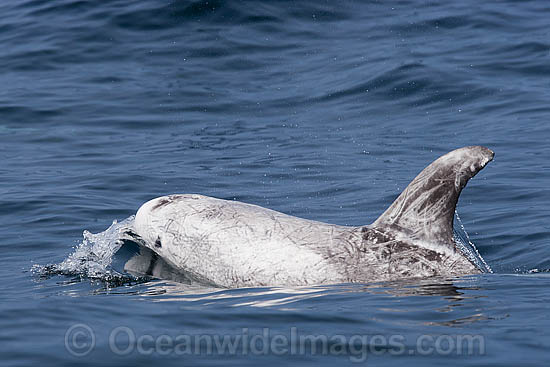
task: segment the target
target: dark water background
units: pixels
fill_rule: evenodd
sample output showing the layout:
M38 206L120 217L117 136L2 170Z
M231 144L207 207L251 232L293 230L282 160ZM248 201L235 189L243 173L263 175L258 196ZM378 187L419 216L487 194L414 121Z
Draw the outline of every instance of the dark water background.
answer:
M0 2L0 251L1 255L0 352L1 365L216 365L343 365L354 362L355 334L368 337L368 357L359 364L402 366L432 364L490 366L543 365L550 360L550 274L550 4L546 1L482 1L438 2L412 1L98 1L22 1ZM274 288L223 290L190 288L167 280L87 278L85 272L63 275L30 269L62 262L82 240L83 230L97 233L130 216L146 200L169 193L198 193L257 204L297 216L344 225L368 224L375 219L426 164L456 147L476 144L486 145L496 152L495 160L472 181L462 194L458 209L467 232L495 273L452 279L288 289ZM163 334L173 340L182 335L262 335L265 327L272 336L325 335L334 346L337 334L346 338L344 354L308 351L300 353L209 352L204 344L190 355L154 345ZM108 340L116 327L135 333L135 344L115 337L120 349L130 346L128 355L118 355ZM459 337L480 336L483 347L469 352L457 347ZM388 341L391 336L402 339L405 350L395 349Z

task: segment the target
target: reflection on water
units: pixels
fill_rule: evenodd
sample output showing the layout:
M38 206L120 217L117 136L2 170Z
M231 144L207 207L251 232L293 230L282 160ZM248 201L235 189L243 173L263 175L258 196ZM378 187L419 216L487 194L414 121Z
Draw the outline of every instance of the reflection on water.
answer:
M212 306L267 308L290 312L303 310L305 304L315 307L337 307L343 300L362 299L376 300L374 310L369 306L369 312L381 314L372 318L384 318L388 322L399 324L400 320L392 320L392 315L419 312L434 312L451 316L454 310L463 307L470 313L470 302L485 297L483 288L478 286L476 276L457 278L408 279L404 281L387 282L368 284L347 284L292 287L267 287L232 289L215 288L192 281L178 270L173 268L167 263L157 259L147 251L143 251L127 263L127 267L139 265L139 270L134 267L131 271L142 275L144 271L152 271L153 276L165 276L163 281L154 281L147 284L146 291L136 292L141 297L146 297L156 302L179 302L191 306L207 307ZM471 315L464 316L464 309L455 319L446 317L444 321L428 321L419 318L418 323L429 325L457 326L492 319L475 309ZM416 306L412 298L438 297L437 307L428 308L424 303ZM408 298L400 307L396 307L395 298ZM177 281L183 277L185 282Z

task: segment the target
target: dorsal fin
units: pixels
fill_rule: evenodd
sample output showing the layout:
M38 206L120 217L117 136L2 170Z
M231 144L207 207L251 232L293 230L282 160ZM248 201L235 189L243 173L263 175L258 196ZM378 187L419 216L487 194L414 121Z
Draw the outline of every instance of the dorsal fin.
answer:
M487 148L479 146L471 146L455 150L440 157L423 170L407 187L385 212L372 224L373 227L397 229L405 232L414 239L426 241L431 243L445 245L454 248L453 235L453 222L456 205L461 192L469 180L479 172L489 162L493 159L494 153Z

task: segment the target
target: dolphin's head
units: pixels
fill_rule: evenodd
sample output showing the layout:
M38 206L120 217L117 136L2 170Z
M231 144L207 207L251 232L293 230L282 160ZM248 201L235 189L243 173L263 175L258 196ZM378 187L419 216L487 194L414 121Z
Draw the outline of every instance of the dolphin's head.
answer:
M177 237L177 232L173 225L174 212L175 208L173 204L176 199L176 195L171 195L152 199L141 206L135 216L134 228L136 233L141 239L143 245L149 248L161 256L168 255L174 241Z
M133 228L137 242L153 251L169 266L177 270L178 278L183 276L185 282L192 281L200 282L205 285L215 286L210 280L198 274L195 269L190 269L186 266L189 256L197 255L184 251L184 245L188 240L186 227L194 225L187 222L186 210L193 209L193 204L204 196L193 194L185 195L170 195L152 199L141 206L136 214Z

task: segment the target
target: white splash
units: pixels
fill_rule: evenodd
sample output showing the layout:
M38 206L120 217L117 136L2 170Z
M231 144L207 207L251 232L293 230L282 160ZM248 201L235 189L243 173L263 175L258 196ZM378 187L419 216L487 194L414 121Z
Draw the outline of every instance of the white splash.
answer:
M457 211L455 209L455 222L459 224L459 229L454 225L454 240L457 246L466 257L473 263L483 272L489 273L493 273L491 268L482 257L477 248L471 240L459 216Z
M32 271L41 275L56 274L63 274L78 275L84 277L106 279L112 276L121 276L118 272L111 268L111 264L115 253L120 249L124 236L124 232L133 225L134 219L134 215L120 222L114 220L110 227L101 233L94 234L86 230L83 233L83 240L74 248L74 252L69 255L65 260L58 264L44 266L38 265L33 266Z

